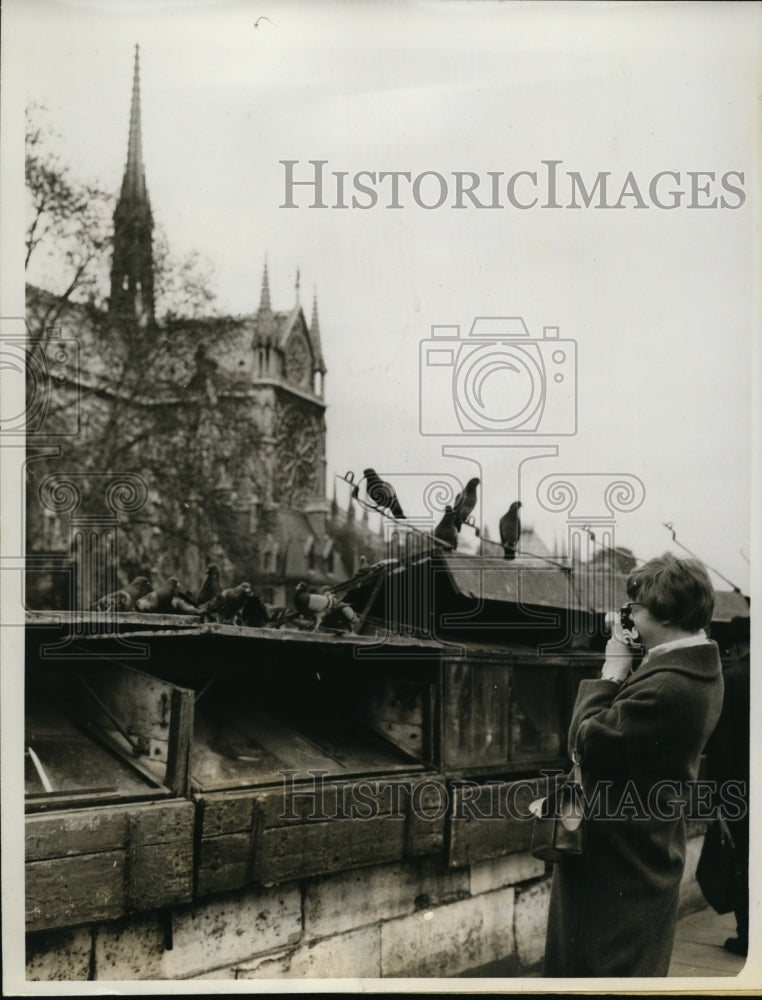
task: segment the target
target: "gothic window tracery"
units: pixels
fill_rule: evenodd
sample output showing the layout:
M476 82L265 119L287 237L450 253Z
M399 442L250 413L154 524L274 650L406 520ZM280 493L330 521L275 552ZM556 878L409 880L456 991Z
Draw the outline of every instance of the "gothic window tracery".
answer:
M276 420L275 432L277 455L275 476L276 484L275 495L279 502L297 505L305 502L318 492L318 472L320 425L315 416L306 412L293 403L279 405Z
M309 348L302 336L298 334L291 337L286 347L285 357L286 361L286 377L293 384L303 387L309 387L311 379L311 357Z

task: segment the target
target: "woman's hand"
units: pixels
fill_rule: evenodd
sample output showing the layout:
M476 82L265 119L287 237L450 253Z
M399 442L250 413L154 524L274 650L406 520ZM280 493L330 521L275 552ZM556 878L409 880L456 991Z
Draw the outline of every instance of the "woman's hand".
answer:
M601 678L619 683L625 680L631 671L633 652L629 646L612 636L607 643L605 649L605 660L601 672Z

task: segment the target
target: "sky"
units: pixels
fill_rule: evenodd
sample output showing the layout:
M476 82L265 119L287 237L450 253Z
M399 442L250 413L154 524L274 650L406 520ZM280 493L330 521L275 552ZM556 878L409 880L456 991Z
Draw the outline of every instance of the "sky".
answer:
M5 192L21 183L23 105L30 100L46 106L63 156L78 176L118 192L126 153L134 44L140 45L144 165L155 219L177 255L197 251L212 264L219 308L232 314L256 310L266 256L274 309L293 306L297 268L307 318L316 290L326 366L328 492L345 504L349 488L335 476L372 466L394 482L404 505L417 513L425 483L482 478L478 522L496 539L499 517L520 496L524 517L550 548L565 537L571 516L601 533L611 515L602 495L611 479L629 483L637 499L614 514L614 540L644 559L677 547L664 523L673 523L677 540L747 594L750 586L752 479L752 385L759 380L758 324L760 5L739 3L605 4L410 2L87 2L83 0L10 0L3 8ZM453 376L471 355L467 332L477 317L523 317L534 357L549 365L540 383L505 365L485 374L482 421L463 433L453 395ZM294 178L311 176L310 160L325 160L327 207L337 199L333 172L345 172L349 203L357 172L406 171L421 178L417 192L402 178L398 208L391 208L387 181L374 208L312 208L309 188L296 188L289 208L284 160L296 161ZM545 392L538 429L523 434L483 434L480 429L531 384ZM608 172L609 208L545 208L547 160L557 161L557 203L568 205L572 171L590 188L600 172ZM5 231L5 316L22 286L22 220L14 215ZM502 171L497 209L453 208L456 171L477 174L481 203L490 203L491 175ZM571 479L581 496L575 510L548 509L547 476ZM449 327L450 366L422 363L432 326ZM544 327L557 327L564 358L556 371ZM672 189L685 192L675 208L656 207L648 185L663 171L655 196L668 205ZM506 179L522 170L512 192L525 209L510 204ZM640 194L618 197L630 172ZM445 203L433 209L441 182L448 184Z

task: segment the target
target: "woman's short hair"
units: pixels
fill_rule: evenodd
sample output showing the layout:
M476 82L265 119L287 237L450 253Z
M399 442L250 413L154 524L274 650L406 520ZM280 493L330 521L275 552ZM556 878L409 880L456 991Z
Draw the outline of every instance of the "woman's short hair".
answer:
M694 559L681 559L667 552L632 571L627 581L627 593L632 600L644 604L655 618L692 633L710 625L714 607L714 590L706 570L702 563Z

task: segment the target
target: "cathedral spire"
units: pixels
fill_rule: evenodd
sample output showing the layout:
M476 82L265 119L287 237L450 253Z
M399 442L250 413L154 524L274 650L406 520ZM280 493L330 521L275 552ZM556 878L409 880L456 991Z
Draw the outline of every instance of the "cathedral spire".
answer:
M142 153L139 47L136 43L134 57L133 80L130 117L127 158L122 186L122 198L127 197L135 200L148 202Z
M260 312L271 311L271 305L268 270L267 259L265 258L264 270L263 272L261 292L259 307Z
M152 324L154 319L154 293L152 243L153 220L145 180L142 151L139 60L139 46L135 47L127 158L120 194L114 214L114 230L110 301L109 306L111 315L144 327Z

